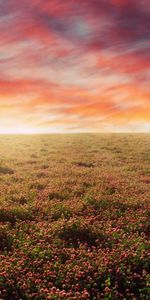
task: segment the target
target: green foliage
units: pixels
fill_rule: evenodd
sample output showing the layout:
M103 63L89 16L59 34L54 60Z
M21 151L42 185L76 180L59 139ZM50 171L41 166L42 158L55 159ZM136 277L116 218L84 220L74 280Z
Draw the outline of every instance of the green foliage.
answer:
M10 235L10 231L7 225L0 225L0 250L11 250L13 243L13 237L11 233Z
M55 221L59 219L59 218L63 218L68 219L72 216L72 211L65 205L61 203L57 203L59 204L55 204L52 208L51 211L51 215L50 213L52 221Z
M9 222L13 225L17 220L21 220L23 221L28 220L32 220L32 215L30 211L23 207L16 206L13 208L5 209L1 208L0 211L0 222Z

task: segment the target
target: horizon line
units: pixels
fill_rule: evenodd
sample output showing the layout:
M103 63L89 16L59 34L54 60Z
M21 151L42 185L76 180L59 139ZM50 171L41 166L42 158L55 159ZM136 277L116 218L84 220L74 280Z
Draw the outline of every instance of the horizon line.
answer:
M64 135L85 134L150 134L150 131L111 131L107 132L101 131L100 132L94 131L88 131L86 132L62 132L64 133L60 132L53 132L45 133L47 132L39 133L41 132L37 133L38 132L30 133L7 133L9 132L5 133L0 133L0 136L9 135L9 136L12 135Z

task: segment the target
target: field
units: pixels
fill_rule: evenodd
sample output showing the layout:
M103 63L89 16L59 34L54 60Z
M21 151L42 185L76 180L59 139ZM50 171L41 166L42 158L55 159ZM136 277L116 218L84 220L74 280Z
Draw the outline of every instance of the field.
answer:
M150 227L149 221L150 217L150 170L148 165L150 161L150 134L69 134L67 135L44 135L0 136L0 299L14 300L29 299L80 299L150 299L150 292L149 288L150 278L148 274L150 259L150 245L149 241Z

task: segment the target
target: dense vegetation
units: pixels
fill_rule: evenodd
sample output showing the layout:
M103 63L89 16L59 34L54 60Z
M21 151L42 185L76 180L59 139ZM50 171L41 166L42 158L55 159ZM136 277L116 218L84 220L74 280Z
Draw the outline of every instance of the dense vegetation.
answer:
M145 134L138 135L128 134L79 134L77 135L1 136L0 141L0 298L9 300L34 299L40 300L53 299L150 299L149 285L150 281L149 271L150 253L149 243L150 225L150 212L149 208L150 200L150 170L148 166L150 159L150 136Z

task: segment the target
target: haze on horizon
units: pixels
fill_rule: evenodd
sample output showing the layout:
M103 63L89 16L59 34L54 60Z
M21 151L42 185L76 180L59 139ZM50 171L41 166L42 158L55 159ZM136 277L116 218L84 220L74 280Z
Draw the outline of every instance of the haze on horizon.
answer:
M150 132L150 43L149 39L150 17L149 0L68 0L64 1L60 0L43 1L39 0L0 0L0 133L47 133L90 132Z

